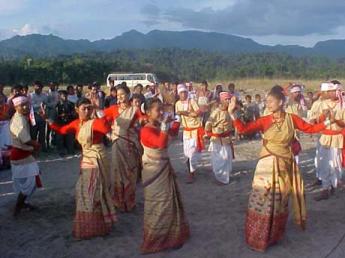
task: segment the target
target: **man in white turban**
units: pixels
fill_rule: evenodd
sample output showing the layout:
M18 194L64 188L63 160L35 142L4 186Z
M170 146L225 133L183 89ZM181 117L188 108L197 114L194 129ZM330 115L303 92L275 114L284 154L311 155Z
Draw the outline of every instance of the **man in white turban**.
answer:
M34 207L28 203L28 198L32 195L36 188L41 186L41 182L39 176L39 167L33 155L33 153L39 150L39 144L31 138L30 133L29 119L30 109L30 105L27 97L19 96L12 100L16 111L10 122L10 131L12 143L11 156L10 155L12 175L14 189L18 194L17 201L14 212L14 216L17 216L23 208L33 209Z
M204 148L203 137L203 130L201 118L201 113L198 105L194 99L188 98L188 91L187 87L183 84L179 84L177 89L180 100L175 104L176 114L180 117L181 123L183 127L183 140L184 154L187 160L186 162L188 171L188 183L193 183L195 174L197 165L201 156L200 153Z
M328 135L322 134L319 141L320 143L319 156L320 156L318 172L322 182L322 190L319 196L314 199L318 201L328 199L330 195L337 187L342 177L343 170L342 167L342 152L344 139L342 134L334 135ZM327 93L327 99L323 101L321 109L323 113L329 112L336 122L328 126L327 129L336 130L334 131L340 130L345 127L345 111L342 107L341 103L338 98L336 93L338 86L331 82L321 83L321 91Z

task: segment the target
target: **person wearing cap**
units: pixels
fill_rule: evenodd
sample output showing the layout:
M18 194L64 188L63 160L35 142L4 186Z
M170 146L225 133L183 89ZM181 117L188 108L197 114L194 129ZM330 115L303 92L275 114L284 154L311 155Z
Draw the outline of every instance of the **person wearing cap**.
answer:
M305 103L304 98L302 91L302 86L297 84L292 84L290 88L289 100L288 100L285 111L288 113L290 113L303 117L306 115L307 107Z
M201 157L200 153L204 148L204 144L203 140L204 132L200 115L200 110L198 105L195 100L188 98L188 89L183 83L178 86L178 92L180 99L176 104L175 108L176 114L180 116L183 129L183 142L184 154L187 159L186 161L188 174L188 179L187 183L192 183L194 180L194 176L196 171L196 167Z
M16 97L23 94L21 94L23 87L23 86L19 84L12 87L11 90L9 97L7 99L7 103L9 107L9 116L12 117L14 115L15 111L15 110L12 99L13 100Z
M233 128L231 119L230 115L228 111L228 106L232 95L228 92L220 92L220 101L218 106L211 114L207 121L205 126L205 130L207 135L210 139L209 151L211 152L211 159L212 169L218 184L229 184L230 180L230 174L232 170L233 149L231 132Z
M41 186L41 182L39 176L39 168L33 154L39 151L40 146L36 141L31 138L29 121L30 105L26 96L19 96L12 99L13 104L16 111L10 122L10 131L12 143L12 147L10 157L12 176L14 189L18 194L17 200L14 211L14 216L17 216L23 208L33 209L34 207L28 203L28 198L32 196L36 188Z
M322 134L319 141L320 145L319 153L320 157L320 161L318 170L322 183L322 190L315 200L319 201L328 199L337 187L341 179L343 173L342 162L342 150L344 147L344 136L340 134L336 135L328 135ZM334 118L336 122L328 126L327 129L336 130L340 130L345 127L345 110L342 108L341 103L337 96L337 92L339 85L331 82L321 83L321 91L327 93L327 99L322 102L321 109L323 113L329 113Z

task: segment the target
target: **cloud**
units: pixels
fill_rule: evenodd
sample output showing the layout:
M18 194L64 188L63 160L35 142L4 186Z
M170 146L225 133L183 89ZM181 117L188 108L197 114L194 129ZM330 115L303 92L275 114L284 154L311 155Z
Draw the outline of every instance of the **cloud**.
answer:
M300 36L316 33L321 35L334 34L339 27L345 25L345 0L334 0L330 2L322 0L273 0L269 1L263 0L238 0L225 7L215 9L210 1L208 6L201 9L176 7L163 9L158 13L152 12L147 15L147 21L153 22L152 15L156 15L154 20L159 21L172 22L181 24L184 28L223 32L232 34L256 36L273 35ZM203 6L206 6L204 2Z
M51 34L58 35L59 37L60 33L59 30L58 30L46 25L44 26L35 26L31 24L27 23L22 26L23 27L18 28L8 29L0 29L0 40L7 39L17 35L23 36L33 34L45 34L43 35Z
M24 36L26 35L39 33L39 29L29 24L25 24L24 26L18 29L14 29L11 31L17 35Z

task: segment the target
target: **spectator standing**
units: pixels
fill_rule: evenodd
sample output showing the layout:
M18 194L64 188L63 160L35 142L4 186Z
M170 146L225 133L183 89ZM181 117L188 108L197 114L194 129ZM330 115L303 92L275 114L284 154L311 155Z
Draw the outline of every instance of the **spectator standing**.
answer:
M39 81L35 81L33 87L34 85L34 92L30 94L31 104L34 112L34 116L36 124L35 125L31 127L31 136L33 140L38 140L41 146L41 148L43 152L47 152L46 139L46 123L44 119L42 118L40 114L41 106L45 106L46 107L48 100L47 96L46 94L42 92L43 88L43 84Z
M113 105L116 105L117 103L117 92L116 87L111 87L110 90L109 97L108 95L105 99L105 105L104 103L105 108L107 108Z
M68 124L76 118L75 111L75 106L72 102L68 101L67 96L68 96L67 91L63 90L59 91L59 100L55 108L57 116L56 117L56 122L59 126L63 126ZM67 148L67 153L69 154L73 154L74 152L74 134L69 133L64 135L57 134L56 136L57 142L57 146L59 153L60 157L65 155L65 151Z

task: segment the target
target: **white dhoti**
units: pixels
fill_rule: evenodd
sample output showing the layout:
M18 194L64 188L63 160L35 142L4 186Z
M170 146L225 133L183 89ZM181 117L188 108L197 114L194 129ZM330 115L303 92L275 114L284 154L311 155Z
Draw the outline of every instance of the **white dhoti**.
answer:
M318 172L320 177L322 181L322 186L324 189L328 189L332 187L336 188L340 179L341 179L342 175L342 161L341 163L342 155L342 149L334 148L333 147L327 148L323 146L320 146L319 151L319 164Z
M189 160L190 172L192 173L196 171L197 165L199 162L201 158L201 153L197 151L197 145L196 140L197 139L184 137L183 139L183 143L184 153L185 157Z
M7 147L11 145L10 131L9 126L9 121L0 121L0 150Z
M21 193L28 197L32 195L36 188L36 178L39 174L39 169L38 165L36 161L35 161L25 164L13 164L11 161L11 167L13 183L13 186L16 193Z
M209 148L210 153L211 151L211 160L213 172L215 176L216 180L224 184L228 184L230 180L230 174L232 171L232 156L233 158L232 150L231 146L228 144L224 145L212 142L211 141Z

